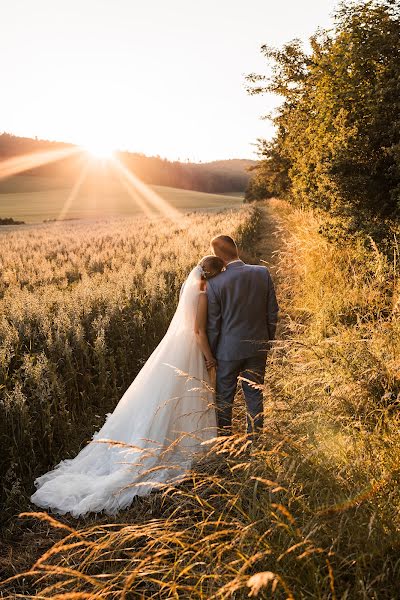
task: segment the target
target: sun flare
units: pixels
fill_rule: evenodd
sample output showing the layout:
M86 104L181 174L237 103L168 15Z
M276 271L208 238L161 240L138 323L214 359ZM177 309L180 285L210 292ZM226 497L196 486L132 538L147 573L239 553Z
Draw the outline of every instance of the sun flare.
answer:
M94 142L89 142L82 145L83 149L87 152L87 154L93 158L106 160L112 158L116 150L114 146L103 141L92 141Z

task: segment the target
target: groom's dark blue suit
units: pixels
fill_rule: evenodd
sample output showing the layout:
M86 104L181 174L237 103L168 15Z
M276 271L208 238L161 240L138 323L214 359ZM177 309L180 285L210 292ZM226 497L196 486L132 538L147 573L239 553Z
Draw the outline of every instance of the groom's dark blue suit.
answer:
M267 267L261 266L249 265L240 260L229 263L227 269L207 282L208 312L207 334L211 348L218 362L216 388L218 423L220 431L230 433L233 402L237 386L237 379L239 375L260 386L264 380L268 342L274 340L279 309L272 280ZM263 424L263 401L262 390L252 387L247 381L241 381L246 401L248 418L248 433L260 429Z

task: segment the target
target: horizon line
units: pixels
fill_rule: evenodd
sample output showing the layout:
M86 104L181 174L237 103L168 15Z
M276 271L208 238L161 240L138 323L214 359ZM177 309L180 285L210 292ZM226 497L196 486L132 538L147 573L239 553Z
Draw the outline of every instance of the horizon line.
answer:
M140 155L146 158L157 158L171 162L176 162L184 164L208 164L216 162L224 162L232 160L248 161L253 162L257 162L261 159L245 157L241 157L217 158L208 160L185 158L184 159L167 157L159 154L147 154L138 150L117 148L113 151L116 153L124 153ZM7 135L18 138L41 142L46 142L84 148L86 145L75 142L40 137L36 135L22 135L9 131L3 130L0 131L0 135Z

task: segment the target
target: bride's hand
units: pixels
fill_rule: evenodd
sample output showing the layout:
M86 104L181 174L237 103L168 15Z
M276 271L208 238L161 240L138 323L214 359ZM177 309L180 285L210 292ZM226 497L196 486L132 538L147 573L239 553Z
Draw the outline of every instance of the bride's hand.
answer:
M206 365L207 369L210 369L214 367L217 367L217 362L215 358L213 357L212 357L209 359L206 358Z

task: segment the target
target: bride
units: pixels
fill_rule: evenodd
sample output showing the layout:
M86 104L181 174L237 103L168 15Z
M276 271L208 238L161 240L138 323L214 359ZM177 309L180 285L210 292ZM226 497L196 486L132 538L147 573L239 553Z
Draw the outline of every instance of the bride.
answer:
M217 256L205 256L191 272L183 287L177 309L166 334L122 397L113 413L109 414L103 427L94 435L92 440L75 458L63 461L53 470L36 479L37 490L30 499L34 504L61 514L69 513L76 517L92 512L106 511L109 515L129 506L135 496L145 496L160 485L178 483L190 469L194 456L202 452L202 442L217 436L214 400L208 370L216 364L206 335L207 311L206 280L220 273L225 265Z

